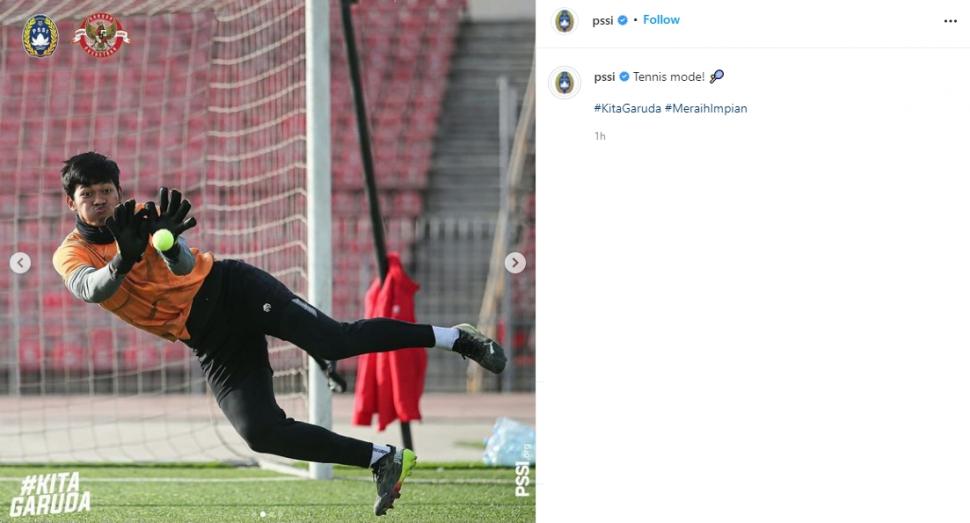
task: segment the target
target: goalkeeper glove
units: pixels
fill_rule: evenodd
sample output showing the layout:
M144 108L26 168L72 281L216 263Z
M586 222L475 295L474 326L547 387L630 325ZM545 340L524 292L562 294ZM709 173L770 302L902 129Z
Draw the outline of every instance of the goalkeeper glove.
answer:
M147 246L150 224L148 218L149 212L143 209L135 213L135 200L129 200L115 208L114 215L106 219L106 226L114 237L118 247L118 253L108 264L115 273L125 274L131 270L134 265L140 261Z
M196 218L192 217L185 220L192 206L187 199L183 199L181 193L177 190L171 190L171 200L170 191L167 187L161 187L159 194L159 209L156 210L154 202L148 202L145 207L148 211L152 234L161 229L166 229L171 232L175 240L173 247L162 253L171 258L176 258L179 253L179 245L177 241L179 235L197 224Z

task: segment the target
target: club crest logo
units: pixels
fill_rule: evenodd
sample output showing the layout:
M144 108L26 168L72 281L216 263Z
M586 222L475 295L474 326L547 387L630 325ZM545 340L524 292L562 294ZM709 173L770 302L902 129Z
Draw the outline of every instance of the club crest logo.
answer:
M23 46L28 55L37 58L43 58L52 55L56 48L58 41L59 34L55 23L53 19L43 14L37 14L28 19L25 25L23 33Z
M75 32L73 42L79 43L83 50L90 55L99 58L106 58L116 53L121 47L123 43L130 43L127 32L123 30L121 22L108 13L101 12L93 14L83 19L79 28Z
M573 90L575 83L571 74L567 71L563 71L559 73L557 79L556 88L561 94L566 95L570 94Z
M549 80L549 87L552 92L557 98L564 99L573 97L579 90L581 86L581 80L578 73L570 67L560 67L552 71Z
M569 10L563 9L556 14L555 26L558 31L564 33L570 32L574 26L574 16Z

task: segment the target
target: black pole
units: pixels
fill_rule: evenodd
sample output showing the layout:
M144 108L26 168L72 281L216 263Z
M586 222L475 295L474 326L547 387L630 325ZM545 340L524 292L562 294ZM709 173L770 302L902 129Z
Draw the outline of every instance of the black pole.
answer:
M388 270L387 250L377 189L364 95L360 71L360 66L351 14L351 4L357 0L341 0L341 12L350 73L363 166L374 240L375 250L381 282L386 278ZM409 422L401 421L401 428L404 448L414 449Z
M356 113L356 117L364 171L365 181L370 210L375 249L381 281L386 277L388 270L387 252L374 172L373 160L360 69L359 60L354 33L350 6L355 0L341 0L342 18L345 38L348 54L348 60Z

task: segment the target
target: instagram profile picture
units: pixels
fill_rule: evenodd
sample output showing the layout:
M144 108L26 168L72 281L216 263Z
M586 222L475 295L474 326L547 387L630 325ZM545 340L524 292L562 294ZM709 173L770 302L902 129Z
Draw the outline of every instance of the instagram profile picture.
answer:
M564 8L557 11L554 20L554 24L557 31L564 34L570 32L574 29L576 21L574 13Z
M573 97L579 90L581 86L580 78L577 71L569 67L559 67L554 70L550 76L549 81L549 87L555 96L562 99L567 99Z

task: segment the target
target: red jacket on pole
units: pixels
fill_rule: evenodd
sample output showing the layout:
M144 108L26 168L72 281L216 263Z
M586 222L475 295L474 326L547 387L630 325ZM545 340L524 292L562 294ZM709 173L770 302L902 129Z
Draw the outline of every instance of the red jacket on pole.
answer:
M421 419L419 404L424 385L427 362L426 348L413 348L380 353L365 354L358 357L353 424L369 426L375 413L378 417L378 427L382 432L393 420L412 421ZM398 254L391 252L388 256L389 270L383 285L376 278L367 292L365 318L381 317L415 322L414 295L420 287L408 277L403 268Z

